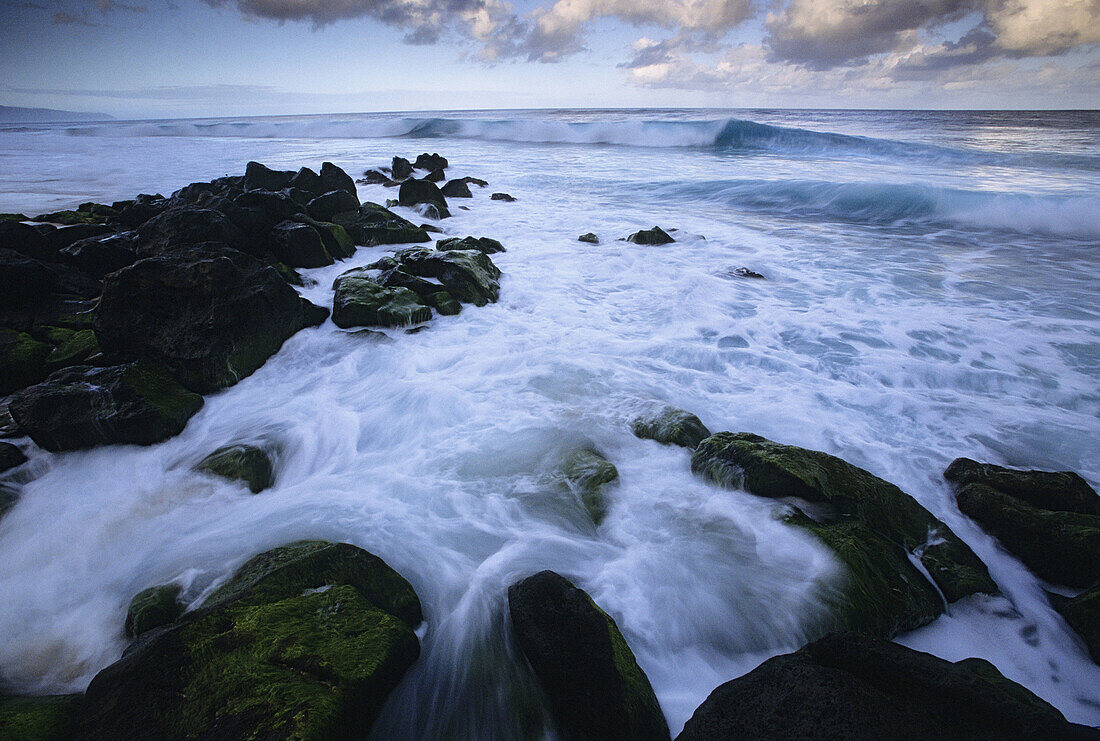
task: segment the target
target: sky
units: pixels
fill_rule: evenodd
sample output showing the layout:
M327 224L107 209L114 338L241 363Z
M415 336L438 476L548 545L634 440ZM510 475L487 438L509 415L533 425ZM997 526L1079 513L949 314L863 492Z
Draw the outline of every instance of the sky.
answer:
M21 0L0 0L0 105L100 112L125 119L451 109L664 107L783 108L1100 108L1100 0L23 0Z

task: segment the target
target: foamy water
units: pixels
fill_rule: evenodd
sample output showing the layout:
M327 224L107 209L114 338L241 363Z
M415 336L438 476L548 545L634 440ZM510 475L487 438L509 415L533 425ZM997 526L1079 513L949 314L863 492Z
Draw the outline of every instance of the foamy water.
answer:
M0 128L0 211L35 212L159 191L242 170L249 158L288 168L332 160L354 175L401 155L437 150L451 160L451 176L474 175L491 183L440 224L449 235L494 236L509 250L492 258L503 272L501 303L434 320L420 333L389 332L389 341L323 326L298 333L259 372L212 397L179 437L151 447L116 447L58 455L34 451L17 506L0 521L0 671L11 688L37 692L76 691L122 653L125 605L139 589L174 579L195 604L251 554L301 537L346 540L378 554L413 583L427 614L422 657L391 699L374 733L380 738L513 738L514 708L529 687L505 636L506 586L544 567L569 575L616 619L652 682L675 734L713 687L807 641L841 573L830 552L804 533L776 522L777 504L740 492L719 490L690 475L687 451L633 438L628 421L651 403L669 403L693 411L713 430L742 430L833 453L900 485L965 539L986 563L1006 596L967 600L901 642L952 659L980 655L1081 723L1100 724L1100 671L1046 601L1039 582L958 511L940 472L957 455L1014 465L1073 470L1100 484L1100 305L1095 288L1100 269L1100 151L1096 117L1020 125L993 115L773 113L708 118L698 112L496 113L477 116L360 116ZM580 443L599 448L620 470L604 525L594 529L556 476L562 454ZM277 484L262 494L191 471L203 455L234 441L277 447ZM333 276L385 254L388 248L362 248L350 261L306 273L317 281L303 295L331 307ZM652 224L678 229L674 245L643 248L617 239ZM360 198L382 202L395 191L361 185ZM731 277L740 265L765 274L766 282ZM601 235L599 246L575 241L588 230ZM490 202L494 191L510 192L516 203Z

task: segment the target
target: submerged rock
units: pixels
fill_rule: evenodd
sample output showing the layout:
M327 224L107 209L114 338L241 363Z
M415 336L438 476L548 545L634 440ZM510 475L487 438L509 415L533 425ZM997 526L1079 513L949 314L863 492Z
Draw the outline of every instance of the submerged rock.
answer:
M256 370L297 330L323 322L328 312L299 297L276 270L247 255L220 245L199 245L180 249L172 254L141 260L105 278L103 293L94 315L94 329L104 350L125 358L146 358L164 363L186 387L203 393L233 385Z
M633 420L631 427L634 436L643 439L651 439L663 444L672 444L694 450L703 439L708 437L712 434L695 415L683 410L669 406L649 414L642 415Z
M509 612L516 640L547 697L554 720L565 738L637 741L669 738L668 727L649 682L613 619L597 606L587 594L563 577L551 571L543 571L510 587L508 591Z
M578 241L594 244L598 244L600 240L596 234L590 232L581 235L578 237Z
M297 543L261 554L248 562L198 610L185 614L174 624L141 638L120 661L99 673L88 687L80 738L235 739L320 739L365 737L387 696L420 653L414 629L422 620L420 603L409 584L380 559L354 546L315 541Z
M446 200L439 188L432 182L425 180L408 179L401 183L398 196L399 205L411 207L420 204L427 204L436 207L440 217L449 217Z
M379 170L374 169L364 170L363 177L356 182L364 184L385 184L392 182L390 177L385 173Z
M396 257L405 271L417 276L437 279L456 300L481 306L498 301L500 272L487 255L479 251L442 251L425 248L410 248L398 252Z
M741 486L755 495L778 499L802 500L788 521L813 532L835 551L847 568L849 577L837 616L842 626L885 636L925 624L943 611L940 591L949 603L971 594L998 592L984 564L953 532L898 487L836 457L820 452L779 444L753 434L721 432L702 440L692 457L692 471L725 486ZM936 584L931 584L909 561L910 553L917 558Z
M423 177L423 180L430 182L437 183L444 181L446 177L442 169L436 169L431 171Z
M238 480L246 483L253 494L258 493L274 485L274 468L270 457L263 449L248 445L231 445L217 450L202 460L197 466L198 470L203 471L231 480Z
M606 508L603 493L604 486L618 479L617 469L603 455L589 448L581 448L573 451L565 458L562 471L566 481L572 490L578 494L594 523L600 525L605 516Z
M502 192L498 192L491 194L490 199L496 201L511 202L515 202L517 199L509 194Z
M642 245L662 245L675 242L675 239L657 225L648 230L641 230L632 234L627 237L627 241Z
M203 398L183 388L163 367L142 361L126 365L101 368L76 366L56 372L43 382L24 389L12 397L9 408L15 422L42 448L56 452L116 443L153 444L181 432L188 419L203 406Z
M349 275L337 279L332 317L334 323L340 328L361 327L401 327L428 321L431 317L431 309L421 303L419 297L412 291L403 287L387 287L365 276Z
M438 240L436 244L436 249L444 251L455 251L474 250L489 254L501 253L506 251L502 244L497 240L486 237L478 237L468 236L463 238L454 237Z
M1052 598L1052 604L1070 626L1083 640L1094 662L1100 664L1100 582L1074 598L1069 599L1056 596Z
M736 277L754 279L764 279L765 276L746 267L738 267L732 271L732 275Z
M940 739L956 741L1018 739L1082 739L1100 736L1095 730L1068 723L1059 711L1026 689L1003 676L991 663L974 657L953 663L897 644L855 633L829 635L793 653L771 658L746 675L719 686L695 712L676 741L724 741L728 739L845 739L872 741L887 739Z
M181 591L180 585L169 584L151 587L138 593L130 602L125 621L125 631L128 636L135 637L148 631L174 622L183 613L183 606L178 601Z

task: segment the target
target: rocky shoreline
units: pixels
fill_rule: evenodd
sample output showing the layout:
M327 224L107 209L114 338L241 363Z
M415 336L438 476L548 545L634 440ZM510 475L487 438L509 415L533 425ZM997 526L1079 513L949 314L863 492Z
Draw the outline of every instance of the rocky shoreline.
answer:
M166 198L155 194L28 218L21 214L0 217L0 429L55 453L118 443L154 444L180 433L208 395L233 385L261 367L295 333L330 321L342 329L413 327L500 299L502 274L490 257L506 247L490 237L433 238L437 225L412 223L389 209L407 206L432 222L450 217L448 198L473 198L469 186L488 186L474 177L447 179L447 158L426 153L366 171L359 183L399 189L388 205L360 201L354 179L334 164L281 172L251 161L244 174L186 186ZM688 411L662 407L631 422L636 437L691 450L690 471L719 488L738 489L785 504L785 522L812 534L833 552L847 573L843 588L829 605L829 616L810 631L820 639L717 688L686 725L680 739L759 738L1100 738L1100 731L1068 723L1057 710L977 658L951 663L893 644L891 636L929 623L960 599L999 592L984 563L954 532L898 487L833 455L774 442L749 432L712 432ZM256 554L199 606L184 610L178 584L153 586L134 596L122 632L134 639L120 660L99 673L82 696L0 698L0 739L344 738L366 736L391 691L420 656L421 602L407 581L379 558L351 544L308 540ZM668 739L671 735L649 682L614 620L565 575L541 570L507 588L508 629L537 684L553 730L566 739ZM1100 497L1077 474L1023 471L958 459L943 474L955 488L959 507L1051 587L1050 601L1100 662ZM619 472L602 451L580 446L562 459L562 484L598 527L613 498ZM259 495L279 477L270 451L242 443L213 450L197 467L202 473L238 481ZM334 264L378 245L395 245L395 252L334 280L332 313L300 297L301 270ZM33 447L0 442L0 474L20 469ZM643 248L671 245L676 230L653 227L625 238ZM17 489L0 480L0 515L16 501ZM764 277L743 267L737 277Z

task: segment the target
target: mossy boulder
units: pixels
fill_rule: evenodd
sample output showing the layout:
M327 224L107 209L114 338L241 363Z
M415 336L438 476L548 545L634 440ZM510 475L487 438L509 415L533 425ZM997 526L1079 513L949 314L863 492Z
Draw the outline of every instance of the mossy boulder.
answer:
M27 461L26 456L21 449L14 445L9 443L0 442L0 474L19 465Z
M749 673L717 687L695 712L676 741L724 741L728 739L851 739L855 741L878 741L882 739L939 739L958 741L1017 739L1096 739L1096 730L1068 723L1059 711L1023 687L1005 678L993 665L983 659L969 658L954 663L887 641L856 633L828 635L792 653L771 658Z
M309 224L288 220L278 223L272 230L272 251L280 261L294 268L316 268L333 264L334 260L325 247L320 233Z
M142 260L105 278L101 298L94 312L94 329L103 350L126 359L147 359L165 364L186 387L204 393L231 386L260 367L292 334L323 321L328 312L299 297L275 269L246 254L217 243L185 247L161 256Z
M35 339L26 333L0 328L0 394L6 394L44 380L49 373L49 367L46 361L52 351L51 345Z
M669 406L650 413L641 415L632 421L631 429L634 435L642 439L651 439L663 444L672 444L694 450L702 440L710 436L711 432L702 423L697 416L684 410Z
M461 304L449 293L445 291L438 291L427 296L426 301L429 305L436 309L440 314L445 316L456 315L461 312Z
M578 241L593 244L599 244L599 237L594 233L589 232L581 235L578 237Z
M52 451L64 451L118 443L152 444L177 434L184 428L188 419L203 406L202 397L183 388L162 366L142 361L103 368L75 366L55 372L43 382L24 389L11 398L9 409L14 420L40 447Z
M181 590L180 585L168 584L151 587L140 592L130 601L124 625L127 636L135 637L153 629L167 625L175 621L183 613L183 606L179 601Z
M1040 509L984 484L973 483L962 486L955 494L961 512L971 517L1041 578L1054 583L1084 589L1100 579L1100 517L1078 513Z
M36 696L12 696L0 694L0 741L68 741L73 738L82 702L82 695Z
M387 287L367 277L353 274L340 277L336 283L332 318L337 327L346 328L363 326L398 327L426 322L431 318L431 309L423 304L413 291L402 287Z
M1056 596L1052 597L1052 604L1070 626L1083 640L1094 662L1100 664L1100 582L1074 598L1069 599Z
M643 741L669 738L668 727L649 682L613 619L597 606L588 595L565 578L551 571L543 571L512 585L508 591L509 612L515 637L547 698L554 721L564 738Z
M384 286L392 288L405 288L415 293L421 302L426 303L428 297L441 290L440 284L429 281L423 278L412 275L399 267L395 267L379 273L375 281Z
M345 229L337 223L320 221L313 224L320 234L326 250L336 259L342 259L353 256L356 250L354 241Z
M478 237L468 236L461 238L455 237L438 240L435 246L437 250L448 251L455 251L474 250L489 254L501 253L506 251L502 244L497 240L486 237Z
M431 237L425 230L376 203L367 202L362 204L359 209L334 215L332 221L344 228L356 245L371 246L386 244L419 243L431 241Z
M227 479L243 481L247 485L252 493L258 493L273 485L275 480L274 469L270 456L263 449L249 445L231 445L217 450L202 460L197 466L198 470L207 472Z
M105 222L108 218L118 214L110 207L99 204L84 204L88 209L81 208L77 210L65 210L41 214L33 217L32 221L57 224L66 226L80 224L97 224ZM93 210L92 206L99 207Z
M1096 516L1100 516L1100 497L1081 476L1071 471L1057 472L1012 469L987 463L981 463L965 458L958 458L952 462L944 472L944 477L958 487L973 483L983 484L1032 506L1050 511L1071 512Z
M657 225L648 230L641 230L628 236L626 240L636 244L643 245L662 245L675 242L675 239Z
M138 228L135 240L138 257L148 257L161 254L188 245L208 243L221 243L236 249L244 249L246 245L245 235L230 219L218 210L188 205L184 205L165 210L147 221Z
M872 572L854 573L861 563L870 566L893 550L890 566L896 573L889 581L912 583L915 570L909 560L910 553L919 560L949 603L974 593L997 593L996 587L983 563L953 532L898 487L830 454L776 443L751 433L721 432L702 440L692 457L692 471L721 485L741 487L756 495L772 498L800 500L812 517L799 517L792 521L817 533L828 544L831 540L846 544L837 553L853 573L847 597L848 613L863 611L868 615L856 622L881 626L874 632L890 636L892 625L914 627L942 613L942 605L928 593L913 595L913 609L889 614L890 594L864 593L860 585L882 584L881 563ZM830 527L857 522L862 528L843 528L827 538ZM864 541L866 554L857 553Z
M311 217L320 221L331 221L332 217L339 213L357 210L361 204L355 193L344 190L333 190L311 200L306 206L307 211Z
M397 253L396 258L405 272L421 277L435 278L457 301L482 306L499 299L499 283L500 271L485 253L478 251L442 251L425 248L408 248Z
M599 525L606 516L606 503L604 497L604 486L618 479L618 470L602 454L589 448L580 448L573 451L566 456L562 469L565 480L570 489L578 495L595 524Z
M321 739L365 737L387 696L419 654L419 644L413 629L422 619L419 602L409 584L378 558L351 545L304 541L264 553L250 561L201 608L185 615L167 628L145 634L121 660L96 676L88 689L81 731L84 738L233 739Z
M52 333L51 339L56 343L45 360L46 364L51 370L83 363L100 352L97 338L93 330L89 329L75 330L51 327L46 329Z

